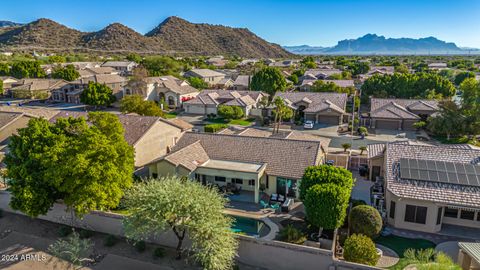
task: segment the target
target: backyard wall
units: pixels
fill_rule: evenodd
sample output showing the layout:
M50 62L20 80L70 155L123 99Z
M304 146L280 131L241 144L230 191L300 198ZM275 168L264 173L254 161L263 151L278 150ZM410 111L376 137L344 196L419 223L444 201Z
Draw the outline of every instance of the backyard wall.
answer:
M356 270L379 269L378 268L352 263L337 260L333 258L333 251L329 250L297 245L276 241L270 241L252 238L248 236L238 235L239 242L238 255L238 260L245 264L266 269L285 270L295 269L310 270ZM84 216L83 220L74 223L76 226L95 231L114 235L123 236L122 217L121 215L107 213L95 211ZM40 219L62 224L71 225L70 214L65 212L65 207L60 204L56 204L47 215L37 217ZM176 248L177 239L171 231L161 235L156 238L150 241L160 245ZM22 213L13 210L9 207L10 195L7 191L0 191L0 207L6 211L20 214ZM189 245L189 240L186 238L186 245Z

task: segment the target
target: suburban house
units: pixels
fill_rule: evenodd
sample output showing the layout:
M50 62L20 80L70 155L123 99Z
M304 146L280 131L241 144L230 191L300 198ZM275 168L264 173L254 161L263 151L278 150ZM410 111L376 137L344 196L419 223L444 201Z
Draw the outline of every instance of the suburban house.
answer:
M8 91L12 86L12 84L16 83L20 79L13 78L15 77L5 76L0 76L0 79L3 83L3 88L5 92L9 92Z
M275 95L283 98L287 105L293 109L298 114L306 120L310 120L316 123L334 125L338 125L344 122L344 115L348 115L345 110L347 99L347 93L313 92L279 92Z
M395 67L393 66L371 66L369 70L366 74L360 74L359 77L361 81L363 81L369 78L374 75L390 75L394 74L395 70Z
M230 89L233 85L234 81L230 78L229 77L225 77L217 83L214 87L214 88L219 89Z
M199 91L193 87L189 85L187 81L178 79L178 78L169 75L169 76L152 77L148 77L145 79L147 86L146 93L139 93L134 89L129 89L128 86L124 88L124 95L138 94L144 96L145 100L159 101L164 100L168 103L169 107L176 108L182 107L183 102L191 99L198 95Z
M210 86L213 87L217 85L225 78L225 74L213 70L207 69L193 69L184 73L183 76L187 78L190 77L195 77L200 78Z
M355 87L354 80L322 80L323 82L328 83L333 83L338 86L341 87ZM304 79L299 87L300 90L303 91L311 91L311 88L317 80L318 79Z
M184 132L189 130L193 127L186 123L179 123L184 121L177 119L172 121L158 117L131 115L124 115L122 114L117 116L125 131L124 136L128 144L134 147L135 151L135 167L139 168L156 159L168 153L169 149L174 145ZM62 111L49 120L53 122L59 118L78 117L86 117L88 113L82 112Z
M428 68L432 70L439 70L446 69L448 68L447 63L430 63L429 65L428 63Z
M291 60L286 60L273 62L268 64L269 66L273 67L284 68L295 67L299 64L301 60L295 59Z
M388 224L396 228L432 233L436 233L453 229L460 230L465 227L480 229L480 150L468 145L435 145L400 143L387 143L382 150L375 157L378 163L382 163L384 193L383 200L386 210L385 214Z
M245 115L249 115L252 109L257 108L258 103L266 94L259 91L246 91L224 90L204 90L194 98L184 102L183 105L186 113L206 115L209 114L217 114L217 109L219 105L238 106L242 108Z
M171 175L185 176L198 181L206 185L216 185L221 186L232 185L240 187L246 201L258 203L260 199L260 192L262 191L269 195L275 193L294 198L298 198L298 185L306 167L322 164L324 158L322 154L321 142L317 141L293 140L278 138L270 138L220 134L198 133L187 132L182 136L169 154L154 161L149 164L149 172L152 177L159 177Z
M138 64L132 61L107 61L100 66L103 67L109 67L113 68L118 71L121 75L126 76L131 74L133 70Z
M53 91L64 89L68 83L67 81L59 79L20 79L11 84L11 88L9 89L7 94L14 98L29 98L46 99L50 97Z
M233 83L232 88L234 90L249 90L249 88L252 76L248 75L239 75L235 80Z
M94 67L90 68L89 67L82 69L78 70L79 73L81 78L91 77L92 76L100 74L117 74L121 73L117 70L111 67Z
M371 98L370 107L370 111L368 117L362 119L363 124L372 128L383 129L410 130L414 130L414 123L426 118L438 111L438 101L434 100L406 99L393 99Z
M223 58L225 57L221 56L216 56L218 57L212 57L208 59L205 61L208 65L212 65L216 67L221 67L225 66L228 62L229 61Z
M51 100L58 102L64 102L68 103L81 104L80 96L83 91L88 85L89 82L93 82L103 84L111 88L117 100L123 97L123 89L127 82L126 78L116 74L98 74L89 77L81 78L77 80L71 82L67 82L64 87L57 89L53 90L52 93Z
M313 80L326 79L331 76L337 74L341 74L342 72L341 70L337 69L309 69L304 72L303 76L299 77L299 82L303 82L305 80Z

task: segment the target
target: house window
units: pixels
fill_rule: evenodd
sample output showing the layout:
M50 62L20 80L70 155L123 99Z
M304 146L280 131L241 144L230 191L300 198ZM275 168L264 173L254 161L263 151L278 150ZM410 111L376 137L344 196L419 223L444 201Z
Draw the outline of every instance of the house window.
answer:
M458 209L454 209L446 207L444 211L444 215L445 217L454 218L458 218Z
M438 210L436 223L438 226L441 222L442 212L443 208L441 207L439 207Z
M219 176L215 176L215 181L220 182L226 182L226 178L224 177Z
M255 186L255 180L253 179L249 180L248 181L248 185L251 186Z
M427 207L416 206L414 205L408 205L407 203L405 213L405 219L403 219L407 222L417 223L424 224L426 223Z
M461 210L460 217L462 219L470 220L474 220L474 218L475 212L473 211L465 210Z
M389 217L393 219L395 218L396 203L393 201L391 201L390 206L390 208Z
M232 183L243 185L243 179L236 178L232 178Z

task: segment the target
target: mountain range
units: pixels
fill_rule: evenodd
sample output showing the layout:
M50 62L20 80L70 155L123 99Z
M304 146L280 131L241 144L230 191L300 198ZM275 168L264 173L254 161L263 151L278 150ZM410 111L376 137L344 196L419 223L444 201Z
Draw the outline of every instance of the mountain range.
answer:
M309 54L313 55L317 54L360 55L369 55L373 54L388 55L407 55L416 54L420 55L437 54L457 54L480 53L479 49L466 49L458 47L455 43L442 41L434 37L429 37L416 39L408 38L387 38L373 34L368 34L356 39L347 39L339 41L334 47L318 47L305 45L295 46L285 46L284 48L289 51L296 54Z
M128 27L119 23L114 23L96 32L82 32L65 26L49 19L40 19L27 24L21 25L6 23L4 27L0 27L0 50L7 51L29 51L33 50L42 51L71 51L109 53L125 53L132 52L150 54L195 55L233 55L243 57L266 58L278 58L291 57L292 55L280 46L264 40L245 28L235 28L218 25L202 24L194 24L178 17L169 17L159 25L144 35L143 35Z

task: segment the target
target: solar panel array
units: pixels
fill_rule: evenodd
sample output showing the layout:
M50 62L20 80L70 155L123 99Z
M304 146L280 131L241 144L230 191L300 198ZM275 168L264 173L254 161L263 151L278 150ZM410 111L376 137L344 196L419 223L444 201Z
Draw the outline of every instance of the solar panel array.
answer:
M400 177L404 179L421 180L423 181L438 182L469 186L480 186L480 165L476 165L465 163L459 163L440 161L400 158Z

